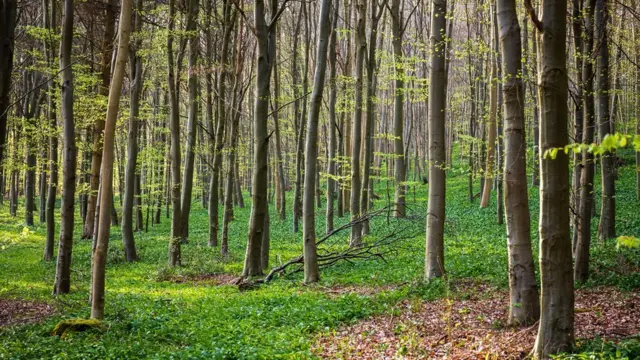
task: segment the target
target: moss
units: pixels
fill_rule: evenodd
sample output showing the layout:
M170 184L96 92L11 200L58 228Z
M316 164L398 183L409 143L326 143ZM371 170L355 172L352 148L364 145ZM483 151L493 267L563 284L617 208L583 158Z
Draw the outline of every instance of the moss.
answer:
M77 332L100 328L102 324L101 320L93 319L67 319L59 322L55 327L51 335L63 337L68 333L71 332Z

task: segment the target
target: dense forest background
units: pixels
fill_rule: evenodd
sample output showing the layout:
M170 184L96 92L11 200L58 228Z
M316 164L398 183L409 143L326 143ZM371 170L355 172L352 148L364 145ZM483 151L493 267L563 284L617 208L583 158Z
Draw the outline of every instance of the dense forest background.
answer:
M640 239L640 219L636 213L640 199L640 5L634 0L313 0L1 0L0 7L0 317L1 358L274 358L278 357L377 358L539 358L640 357Z

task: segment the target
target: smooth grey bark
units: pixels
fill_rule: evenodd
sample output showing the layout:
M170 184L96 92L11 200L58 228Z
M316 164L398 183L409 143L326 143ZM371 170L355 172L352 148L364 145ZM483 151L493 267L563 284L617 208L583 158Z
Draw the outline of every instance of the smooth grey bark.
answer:
M338 125L336 121L337 87L337 55L338 51L337 42L338 33L335 29L339 16L339 0L335 0L334 11L332 16L333 28L329 41L329 51L328 60L330 69L329 82L330 89L329 106L329 129L328 133L329 137L327 168L327 199L325 232L328 234L334 229L334 209L335 195L338 188L336 180L336 161L335 161L337 146L337 136L336 129Z
M70 272L73 241L74 220L75 216L74 209L76 182L76 160L77 150L75 142L75 129L73 107L74 80L71 66L71 55L73 39L73 0L64 0L63 7L62 37L60 51L61 85L61 104L63 128L63 178L60 237L55 280L53 294L64 294L70 292Z
M569 350L574 342L574 300L569 206L570 200L568 155L559 150L555 159L544 155L549 149L562 148L568 144L568 83L566 57L567 0L542 0L542 8L539 73L538 84L541 110L540 133L540 215L539 224L540 238L539 253L541 288L541 313L538 332L533 351L536 358L547 359L549 355Z
M254 7L255 31L257 46L257 58L256 89L253 130L254 138L254 154L252 181L252 202L247 245L243 273L244 277L263 275L263 232L265 232L265 219L268 210L267 197L267 188L269 136L267 127L271 72L276 50L272 38L277 17L278 0L271 0L271 20L269 26L265 18L265 7L264 0L256 0Z
M607 27L610 20L608 9L608 5L606 0L597 0L595 7L595 31L598 41L598 57L596 77L597 85L597 102L599 139L601 143L607 135L611 133L610 105L609 82L609 55ZM598 232L601 241L616 237L615 224L615 154L608 152L601 155L601 175L602 181L601 214Z
M304 153L305 127L304 114L306 113L307 101L306 96L308 89L308 71L310 55L310 40L309 17L307 7L304 3L301 7L303 16L298 19L304 19L305 25L305 59L305 64L303 72L303 95L305 95L303 102L302 111L299 111L299 105L297 101L294 103L295 115L298 125L298 130L296 148L296 173L293 202L293 231L298 233L299 227L299 221L302 216L302 188L303 176L302 172L304 167ZM296 45L294 42L294 62L295 62ZM297 67L294 67L294 78L297 74ZM299 94L294 89L294 95L297 99ZM295 41L297 44L297 36ZM294 84L297 82L294 79Z
M83 239L90 239L94 234L96 224L95 223L97 208L98 190L100 178L100 171L102 160L103 133L105 125L103 119L98 119L94 125L93 130L93 136L90 183L90 191L88 196L85 220L82 236ZM108 96L111 78L111 65L113 49L113 41L115 30L116 15L118 4L117 0L109 0L105 7L105 30L102 43L101 75L101 84L99 88L99 93L104 96Z
M579 198L577 238L574 250L575 261L574 268L574 278L577 283L584 283L589 277L589 257L591 238L591 217L594 198L593 194L594 170L594 155L585 149L582 155L582 168L580 182L580 194ZM593 61L584 61L582 73L583 92L582 96L584 116L583 121L582 143L591 144L594 140L595 127L594 80ZM592 55L594 44L594 36L593 19L596 0L586 0L582 12L584 16L584 40L582 53L586 55Z
M355 222L361 215L360 202L361 174L360 157L362 138L362 127L363 83L363 71L367 47L366 38L366 18L368 1L364 0L358 0L356 4L357 13L356 34L356 54L355 83L355 99L352 129L351 166L351 192L350 200L351 220ZM354 223L351 229L350 246L360 246L362 242L362 227L360 223Z
M274 64L273 74L274 80L274 105L275 109L273 112L275 141L276 167L276 207L280 220L283 221L286 219L286 191L284 169L283 165L282 144L280 130L280 119L279 115L280 99L280 75L278 69L277 58ZM277 40L277 33L273 38Z
M403 27L404 23L400 6L401 0L392 0L391 7L392 30L393 38L392 38L395 85L394 94L394 113L393 122L394 132L395 176L396 187L394 198L394 217L401 218L406 217L405 188L403 182L406 181L406 160L404 156L404 122L405 82L404 77L405 77L403 60L402 41L404 31Z
M576 84L577 90L575 105L575 110L574 133L575 143L581 142L583 135L583 104L582 97L584 94L582 77L583 65L583 51L582 4L582 0L572 0L572 23L574 43L577 78ZM583 166L581 158L583 154L574 152L573 157L572 182L572 208L575 209L572 213L572 220L573 234L572 243L574 252L578 241L579 225L580 189L581 174Z
M315 199L318 149L318 128L320 111L325 83L329 37L332 32L334 26L329 17L332 0L322 0L318 22L318 30L319 36L317 41L316 58L316 64L313 89L310 102L305 149L305 161L303 207L303 247L304 269L304 282L308 284L318 282L320 277L318 264L315 225Z
M445 148L445 116L446 90L444 86L446 82L445 63L445 43L444 34L446 27L446 0L431 0L431 34L430 38L431 62L429 93L429 178L428 207L426 219L426 244L425 277L431 279L443 276L445 271L444 262L444 233L446 182L445 163L446 159Z
M141 40L139 37L129 49L131 86L130 89L130 107L126 169L125 174L125 187L122 211L122 241L126 260L130 262L136 261L137 259L133 229L133 214L136 179L136 174L138 151L138 141L140 125L139 117L140 99L142 91L143 83L142 60L137 51L141 45ZM133 31L140 31L142 23L141 15L142 5L142 0L136 0L136 14L134 18Z
M209 246L217 246L218 242L219 220L219 212L218 207L220 199L219 195L219 191L222 162L222 153L224 146L224 141L225 127L227 119L226 106L226 85L229 69L229 48L234 25L236 17L236 12L231 2L227 0L224 3L224 30L222 44L221 62L223 65L218 80L218 99L217 106L218 116L215 139L215 146L213 149L213 165L210 182L209 193ZM224 243L221 249L223 255L227 255L228 247Z
M230 139L230 150L227 154L227 169L225 185L222 241L221 250L222 254L228 254L229 224L233 218L233 201L235 193L235 170L238 147L239 127L243 101L245 92L241 87L244 59L244 55L242 51L243 34L242 30L238 30L236 38L236 49L234 55L236 59L234 78L232 109L231 117L232 119Z
M510 300L508 322L514 325L524 325L534 323L539 318L539 301L531 243L529 203L528 205L525 123L524 113L525 107L525 92L522 77L522 46L515 0L498 0L497 7L499 34L502 52L504 111L504 142L505 146L504 181L505 214L507 230L507 240L509 259L509 276Z
M368 54L367 61L367 83L366 112L364 128L362 184L361 189L360 206L361 214L365 216L372 202L373 192L372 182L370 180L370 173L373 160L373 136L376 108L375 99L377 91L377 78L376 74L377 66L376 56L378 41L377 43L378 24L384 12L387 0L376 6L372 6L371 11ZM361 225L361 233L363 237L370 233L370 225L368 220L364 220ZM382 32L384 35L384 28Z
M198 48L199 36L193 32L197 32L197 25L199 10L199 0L188 0L188 7L186 31L190 33L188 40L188 96L189 97L187 139L184 166L184 175L181 196L181 241L184 243L188 242L189 228L189 218L192 200L194 170L195 168L195 157L197 136L198 108L198 79L197 70Z
M109 89L109 94L105 126L100 186L101 188L98 227L93 255L91 298L91 318L102 320L104 316L105 294L105 273L110 231L111 213L113 206L113 174L115 131L123 81L127 62L131 24L133 0L122 0L118 34L118 50L111 85ZM141 8L142 0L137 0L137 9Z
M47 104L47 114L49 121L50 130L49 143L49 184L47 192L46 213L46 232L45 247L43 257L44 261L52 261L54 255L55 219L54 215L57 192L58 176L58 133L56 111L55 97L52 91L48 91ZM49 9L48 16L45 10L45 16L49 18L47 25L47 29L53 33L56 27L56 11L55 0L43 0L43 9ZM52 68L56 43L53 36L46 41L46 49L45 53L47 64ZM48 87L52 86L53 82L51 82Z
M171 147L170 151L171 165L171 189L170 194L172 210L171 234L169 244L169 265L173 267L181 264L181 221L182 215L180 198L181 188L180 157L180 130L179 107L179 101L176 81L175 66L173 48L175 21L175 0L169 0L169 17L167 47L168 75L168 87L170 108L169 117L169 124L171 135Z

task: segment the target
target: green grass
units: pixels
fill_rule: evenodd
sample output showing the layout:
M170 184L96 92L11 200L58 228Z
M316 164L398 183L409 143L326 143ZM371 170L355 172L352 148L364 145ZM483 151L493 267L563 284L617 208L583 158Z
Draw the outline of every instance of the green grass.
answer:
M105 329L72 334L64 339L49 335L60 319L89 317L88 293L90 278L90 241L75 240L73 253L71 294L55 297L51 296L56 262L42 262L45 226L24 229L21 212L16 219L9 216L7 205L0 209L0 297L44 301L55 306L58 313L41 323L0 329L0 358L96 358L111 359L134 358L172 359L192 358L266 359L311 357L310 346L314 335L379 313L390 312L399 300L410 296L430 300L445 296L445 286L440 280L426 285L421 282L424 266L424 215L426 207L426 187L422 186L409 193L410 219L399 222L393 219L377 218L371 223L372 237L383 235L400 225L411 238L397 243L397 253L386 258L386 263L380 260L345 262L323 270L319 286L302 286L299 273L252 291L242 292L230 285L219 286L161 281L173 274L241 273L250 207L235 210L236 220L231 224L229 258L221 258L218 248L208 248L208 218L205 210L195 201L192 212L189 244L183 246L183 266L175 270L167 268L169 221L163 217L162 224L151 227L149 233L135 233L140 261L130 264L124 262L119 227L112 227L108 260ZM495 194L489 209L480 210L477 201L471 205L467 198L466 176L452 171L448 180L445 263L450 279L475 278L503 288L508 287L505 227L496 223ZM606 244L595 243L592 251L594 279L584 286L612 285L624 290L637 290L640 286L640 273L621 275L611 270L620 264L621 256L637 266L640 260L639 252L616 253L613 241ZM627 166L620 170L620 179L617 183L618 231L620 235L640 235L640 219L637 215L638 203L635 197L635 167ZM292 233L291 215L282 223L271 209L271 264L279 263L299 254L301 250L301 234ZM633 357L640 354L638 342L628 341L619 346L591 341L582 345L580 358L591 352ZM395 289L369 295L348 294L331 297L322 291L324 287L337 285L371 286L396 285ZM534 249L537 253L538 188L530 188ZM348 231L331 239L330 246L338 248L348 243ZM317 215L318 235L324 232L324 213L322 209ZM377 184L377 192L386 198L384 184ZM81 225L76 215L76 238L80 237ZM383 207L385 199L380 199L376 206ZM348 219L336 219L340 225Z

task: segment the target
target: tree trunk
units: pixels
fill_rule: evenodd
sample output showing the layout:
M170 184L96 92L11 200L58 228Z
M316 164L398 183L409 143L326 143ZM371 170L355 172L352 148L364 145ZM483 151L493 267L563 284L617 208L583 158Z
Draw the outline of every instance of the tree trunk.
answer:
M93 262L91 296L91 319L102 319L104 315L105 295L105 272L110 230L110 220L113 197L113 169L115 130L123 81L127 62L129 41L131 28L132 6L132 0L122 0L118 36L118 50L109 95L105 127L103 153L103 162L101 167L100 200L101 206L99 210L98 231L96 235L96 246L93 253ZM142 0L137 0L137 9L142 8ZM141 23L136 20L137 25Z
M582 156L582 167L580 183L580 193L579 200L577 237L574 250L575 259L574 276L576 282L583 283L588 279L589 271L589 256L591 237L591 216L593 203L594 159L593 153L584 150ZM583 120L584 121L582 143L590 144L594 141L595 125L594 84L593 61L584 61L582 75L583 90L582 99L584 103L583 108L584 113ZM594 45L594 31L593 24L594 9L596 0L587 0L583 9L584 19L584 40L582 53L586 55L592 54Z
M607 135L611 133L611 120L609 116L609 56L607 26L609 19L607 0L597 0L595 8L595 31L598 37L598 56L597 71L598 123L600 142L602 142ZM602 187L601 214L599 226L599 236L602 241L615 237L615 154L608 152L601 155L601 169Z
M403 28L404 24L400 7L400 0L392 0L391 10L392 28L393 40L392 38L394 67L395 75L394 112L394 144L395 176L396 186L394 204L395 202L394 216L398 218L406 217L405 191L405 187L403 183L406 181L406 160L404 157L404 145L403 134L404 116L403 112L404 108L405 81L402 47Z
M520 75L522 71L520 30L517 14L516 0L499 0L497 4L498 22L503 61L504 129L505 158L504 173L505 208L507 227L507 239L509 258L510 303L508 322L513 325L524 325L534 323L539 318L539 300L531 246L530 219L527 188L525 122L524 114L525 102L523 81Z
M180 133L179 102L175 72L175 66L173 50L175 19L175 0L169 0L169 15L167 52L168 70L168 88L170 103L169 123L171 136L171 148L170 152L171 164L171 199L172 213L171 234L169 246L169 265L173 267L181 264L181 218L182 216L180 198L181 189L180 158Z
M138 148L138 133L140 128L139 115L139 107L143 84L142 59L138 56L137 51L141 44L141 39L137 39L130 49L130 75L131 79L129 124L127 154L127 161L125 177L125 188L122 212L122 238L125 255L126 260L130 262L137 260L133 230L133 213L135 189ZM134 18L134 27L133 31L140 31L142 22L140 15L136 14ZM136 0L136 12L142 11L142 0Z
M353 117L351 157L351 195L350 200L351 218L352 222L361 216L360 209L360 192L361 182L360 156L362 137L362 114L363 92L363 70L366 54L367 45L366 40L366 18L368 1L364 0L358 0L356 6L358 15L356 27L356 58L355 81L355 108ZM362 242L361 233L361 224L357 223L352 226L350 244L352 246L360 246Z
M538 86L541 104L540 141L540 163L541 173L539 229L540 235L539 255L541 284L541 315L537 337L534 347L534 356L545 360L549 355L569 350L574 342L574 302L569 209L570 199L568 155L558 150L555 160L544 154L551 149L562 148L568 144L568 117L567 100L568 96L566 58L566 26L567 0L542 0L542 25L540 48L540 57Z
M199 7L199 0L189 0L186 31L190 32L188 40L188 94L189 100L188 121L187 140L184 167L184 175L182 187L181 210L181 239L182 243L188 243L189 227L189 219L192 197L195 157L197 136L198 94L198 79L197 72L198 44L199 40L197 26ZM220 96L224 98L223 92Z
M303 198L303 247L304 269L304 282L308 284L318 282L320 277L318 264L315 227L315 198L318 146L318 131L319 117L325 83L329 35L332 33L333 25L329 17L332 0L323 0L321 4L320 13L318 21L318 39L316 53L316 65L313 91L310 102L305 149L304 193Z
M328 176L327 183L327 191L326 224L325 231L328 235L334 228L334 199L337 188L337 182L335 181L336 173L336 161L335 161L337 146L337 138L336 129L337 125L336 118L337 90L337 51L338 53L337 40L338 34L335 30L339 17L339 0L335 0L334 11L332 18L333 26L329 41L329 53L328 58L330 69L330 76L329 83L331 88L329 102L329 137L328 156L327 163L328 167L327 172Z
M73 73L71 67L71 56L73 37L73 0L64 0L64 11L62 35L62 41L60 49L60 67L62 71L61 80L62 84L61 97L63 128L63 185L62 194L60 238L54 288L53 294L64 294L70 292L70 270L73 241L74 211L76 180L76 157L75 130L73 108Z
M255 31L257 43L257 58L256 89L254 119L254 154L252 181L252 203L247 246L243 272L244 277L263 275L262 256L263 233L265 230L265 218L268 210L267 197L267 184L269 136L267 128L271 73L275 51L274 43L270 43L273 27L267 25L265 18L265 7L264 0L256 0L254 7ZM274 19L277 9L277 0L272 0L271 12Z
M444 34L446 27L446 0L432 0L431 19L431 28L430 47L432 52L431 57L431 63L429 93L429 179L428 206L426 223L426 260L425 275L428 280L444 275L444 233L446 182L445 163L446 159L445 148L445 105L446 101L444 84L446 83L444 44Z
M224 137L226 120L226 84L228 72L228 57L230 41L236 17L236 12L231 2L226 0L224 4L224 24L225 28L223 38L221 58L222 67L218 81L218 101L217 106L218 116L214 152L212 155L214 160L209 191L209 246L217 246L218 242L218 238L219 222L218 218L219 210L219 188L222 163L222 151L224 147ZM226 255L227 248L224 245L221 250L223 255Z
M95 222L97 207L98 188L100 179L100 170L102 159L103 133L105 126L103 119L98 119L95 124L93 130L93 138L91 168L90 186L86 211L86 219L83 231L82 238L87 239L92 237L94 233ZM111 64L113 48L112 46L115 30L116 13L118 5L116 0L108 0L108 4L106 4L105 23L105 29L102 46L101 75L101 84L99 88L99 93L105 96L108 94L111 80Z
M57 124L55 98L52 91L48 91L47 100L47 113L51 134L49 137L49 184L47 192L46 211L46 238L43 259L49 261L53 260L54 253L55 219L54 214L57 191L58 177L58 142L57 129ZM45 10L45 16L49 19L47 23L47 29L55 31L56 25L56 9L54 0L43 0L43 7ZM45 54L47 63L50 68L53 64L54 52L56 47L54 39L50 39L46 44ZM51 82L47 87L52 87Z
M306 112L307 101L306 96L308 89L308 74L310 46L305 46L305 63L303 75L303 104L301 113L297 101L294 105L296 110L295 116L298 124L298 129L296 151L296 173L293 204L293 232L298 232L299 228L299 221L302 215L302 187L303 177L302 173L303 169L304 153L303 154L305 134L305 126L304 115ZM300 19L304 17L305 27L305 43L310 43L309 15L307 11L307 7L304 3L301 7L303 15ZM294 91L294 97L298 97Z

